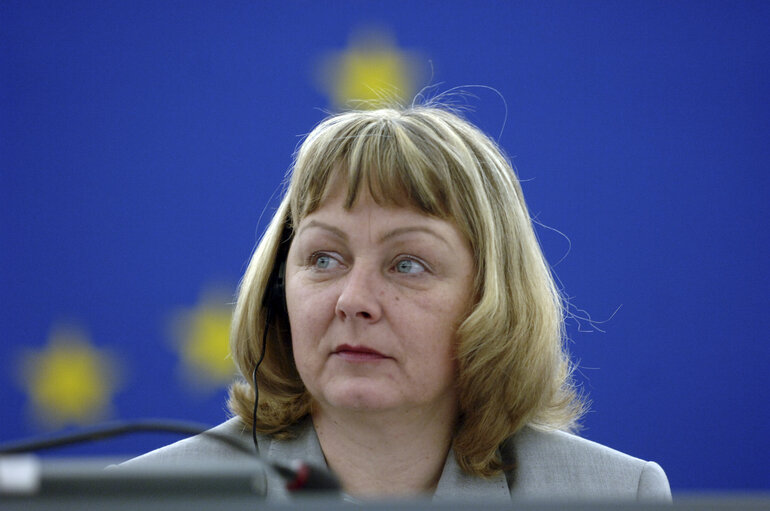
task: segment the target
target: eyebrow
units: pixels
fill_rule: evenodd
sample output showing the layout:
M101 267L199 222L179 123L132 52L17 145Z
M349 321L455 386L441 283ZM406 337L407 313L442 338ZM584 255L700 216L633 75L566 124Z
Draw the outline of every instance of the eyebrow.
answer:
M399 236L415 232L422 232L430 235L436 238L451 248L450 243L442 236L434 230L424 226L407 226L394 229L387 232L378 241L383 242ZM298 232L300 234L309 228L319 228L327 231L344 241L348 241L348 235L340 229L329 224L315 220L311 220Z
M334 235L346 241L348 240L347 234L343 231L329 224L315 220L312 220L300 229L298 234L302 234L306 230L309 228L319 228L328 231Z

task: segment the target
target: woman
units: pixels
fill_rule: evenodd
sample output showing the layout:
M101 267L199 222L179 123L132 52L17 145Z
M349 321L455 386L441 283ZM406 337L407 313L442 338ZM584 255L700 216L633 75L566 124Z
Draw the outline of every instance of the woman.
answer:
M329 467L338 475L346 492L353 496L432 495L436 498L584 498L671 499L667 479L658 465L639 460L569 434L584 407L570 380L570 363L564 347L563 304L535 236L519 184L508 160L492 140L457 114L439 106L343 113L326 119L307 136L297 153L287 193L252 258L240 288L231 335L232 354L242 375L248 378L257 370L258 411L253 421L254 385L240 380L231 387L229 406L236 416L217 430L247 437L254 427L260 455L281 460L299 458ZM152 453L145 459L170 460L191 455L223 456L224 448L200 436ZM285 490L268 476L267 496L280 497Z

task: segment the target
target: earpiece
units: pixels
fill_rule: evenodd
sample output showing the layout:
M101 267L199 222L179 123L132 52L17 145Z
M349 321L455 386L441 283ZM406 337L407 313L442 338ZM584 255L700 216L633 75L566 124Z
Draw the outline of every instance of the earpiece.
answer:
M285 278L287 258L292 236L292 229L287 223L283 229L279 246L277 250L273 270L269 278L267 283L262 305L266 310L266 318L274 318L279 314L286 313Z
M269 278L266 289L263 301L263 307L266 308L269 316L282 313L286 311L285 282L286 261L283 259L277 264Z
M252 436L255 448L259 453L256 431L257 415L259 400L259 391L257 377L258 369L264 359L267 346L267 335L274 318L288 313L286 305L285 284L286 261L292 235L292 231L287 222L284 227L275 259L274 267L266 285L262 305L265 310L265 320L260 357L255 364L252 376L254 389L254 403L252 421Z

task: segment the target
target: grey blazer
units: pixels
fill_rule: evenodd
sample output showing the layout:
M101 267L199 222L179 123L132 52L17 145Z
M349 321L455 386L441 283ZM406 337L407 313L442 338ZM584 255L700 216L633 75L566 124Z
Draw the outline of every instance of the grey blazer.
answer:
M638 459L585 439L560 431L545 432L531 428L524 428L500 448L503 461L514 463L515 469L486 479L466 474L459 467L452 452L448 454L433 500L437 501L476 500L509 501L515 499L538 500L622 500L671 501L671 495L667 476L658 464ZM224 460L246 455L225 444L211 438L199 435L156 450L128 461L121 465L134 468L153 465L187 463L197 460ZM259 453L264 457L285 463L298 458L323 468L327 465L311 421L307 421L301 425L299 437L289 441L279 441L263 435L258 436ZM251 433L239 418L233 418L216 427L212 431L233 436L251 444ZM268 471L263 478L268 500L282 500L289 497L279 476Z

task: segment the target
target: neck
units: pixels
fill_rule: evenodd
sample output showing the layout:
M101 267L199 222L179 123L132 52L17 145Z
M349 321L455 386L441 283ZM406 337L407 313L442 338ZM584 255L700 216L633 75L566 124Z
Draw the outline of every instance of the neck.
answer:
M331 410L316 406L312 414L313 422L328 465L338 476L345 491L352 495L362 497L404 496L426 494L434 491L442 472L451 443L455 422L455 410L414 410L394 412L357 412L345 410Z

